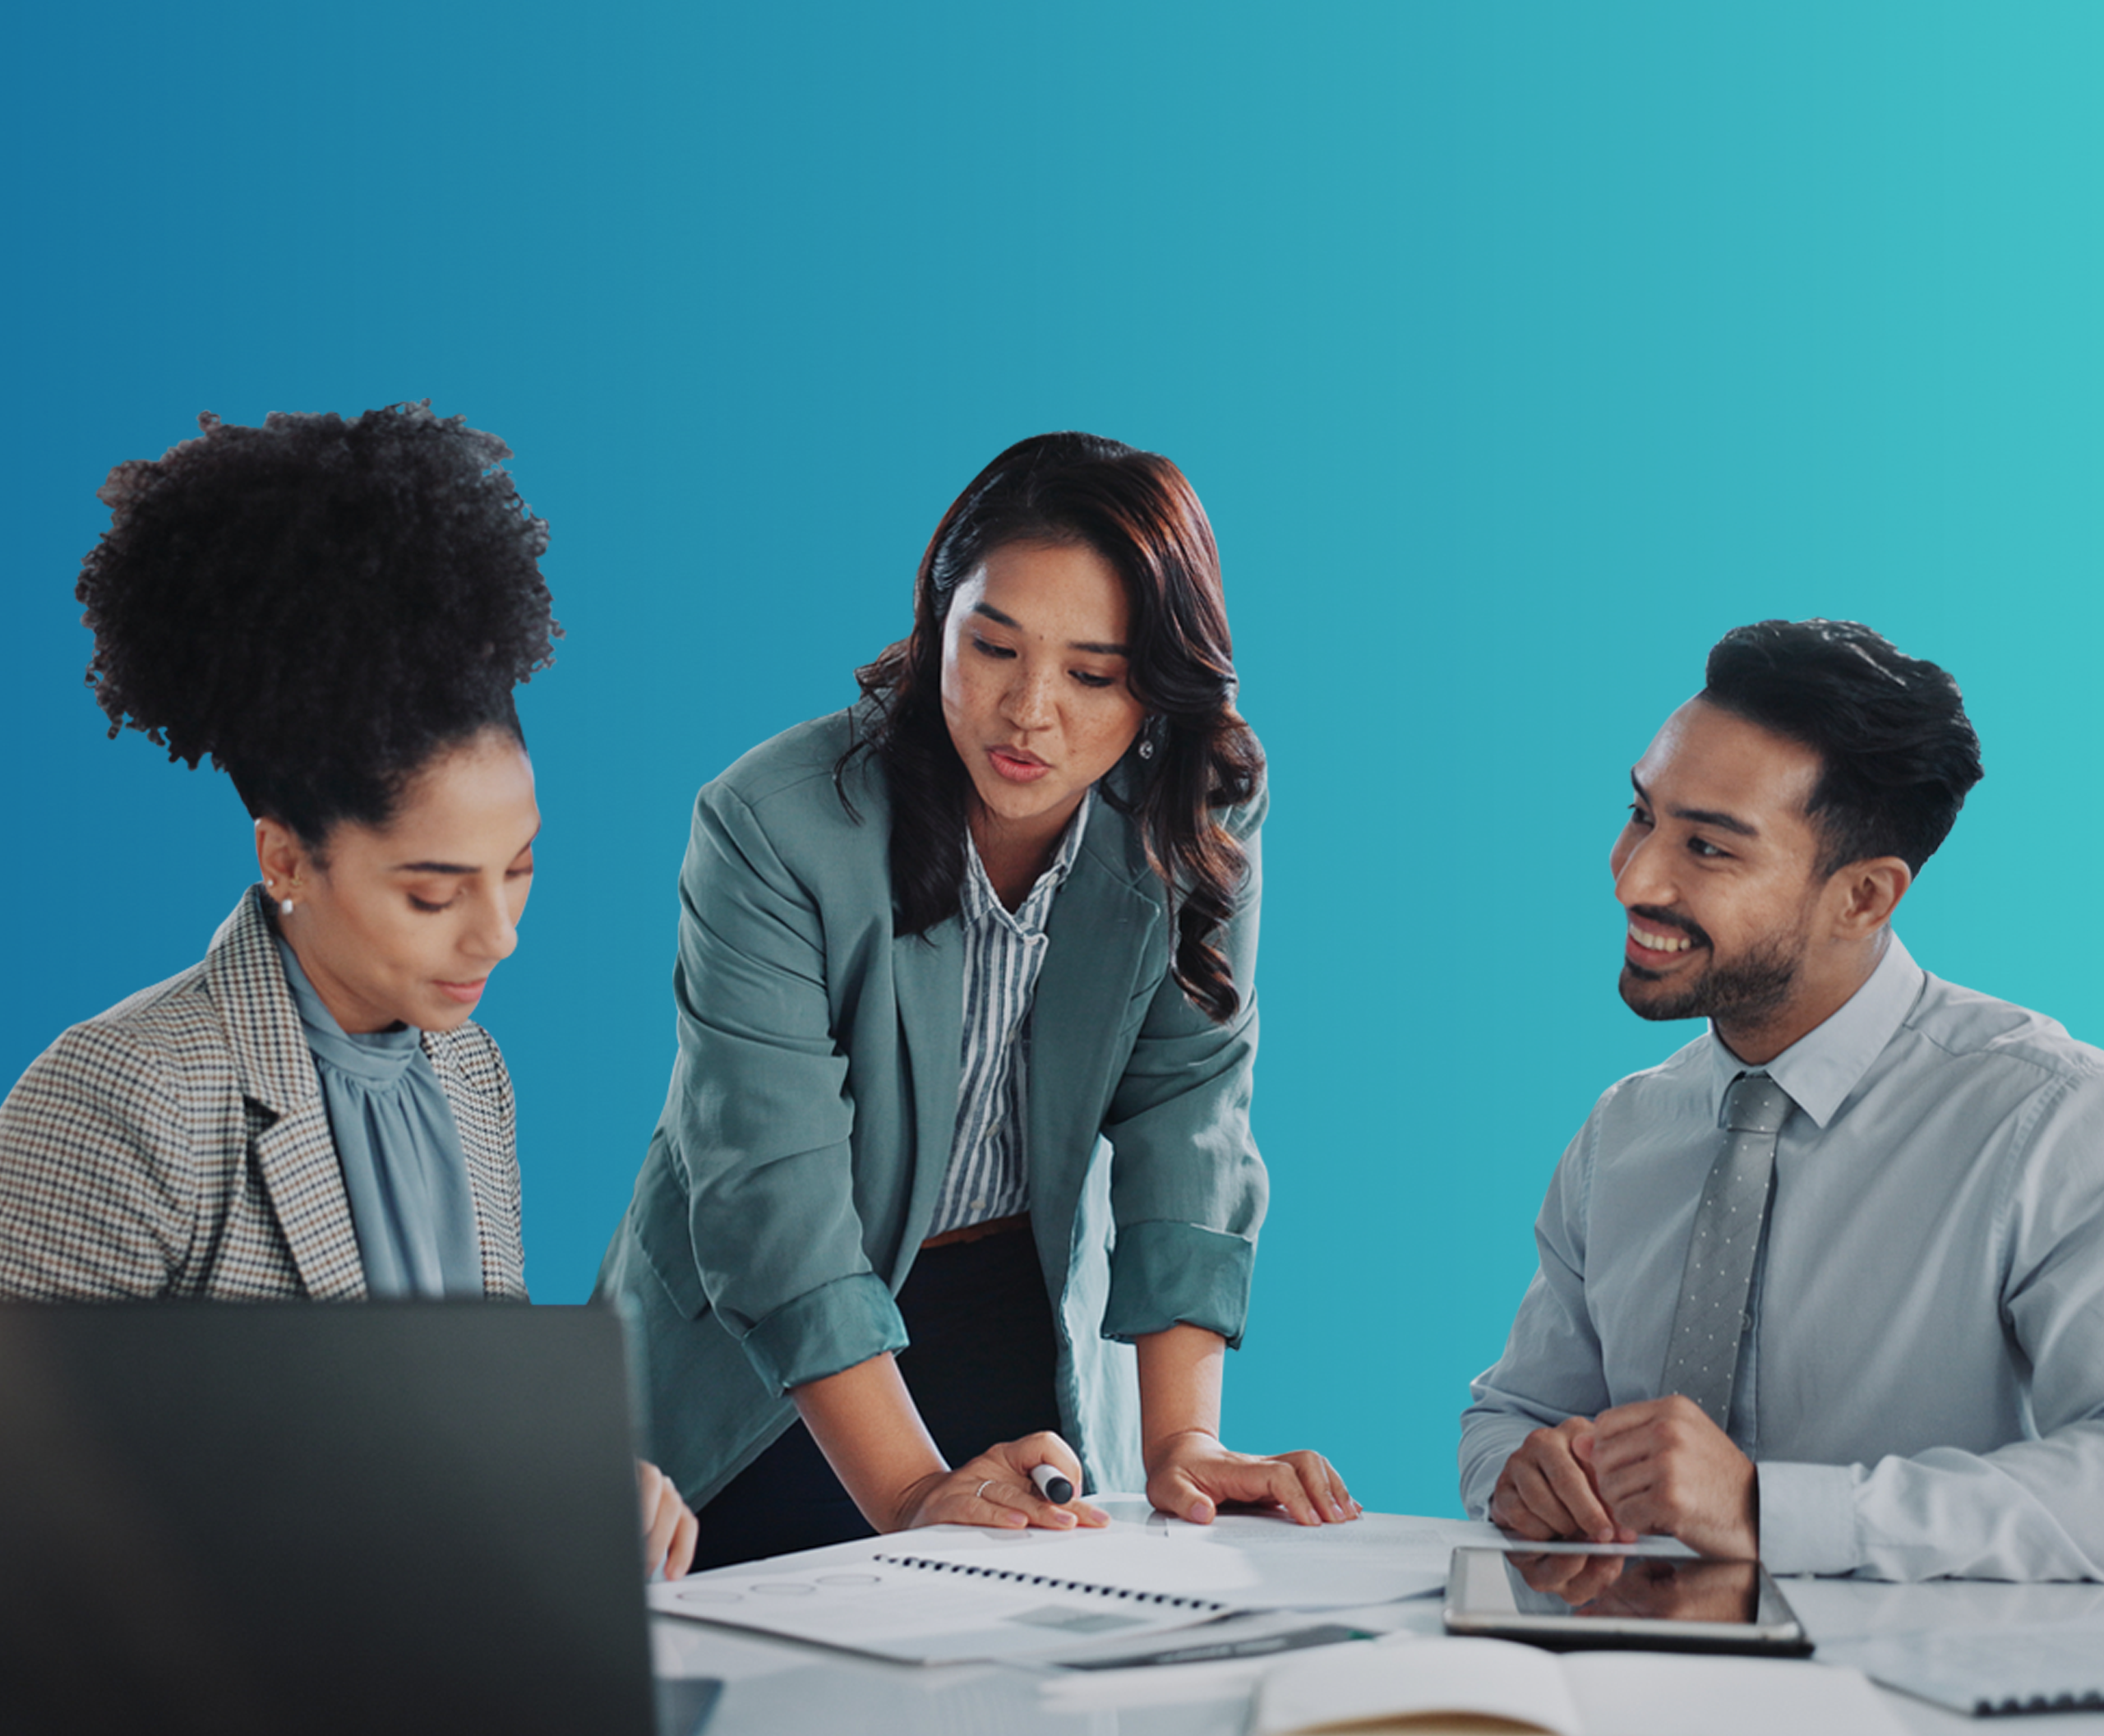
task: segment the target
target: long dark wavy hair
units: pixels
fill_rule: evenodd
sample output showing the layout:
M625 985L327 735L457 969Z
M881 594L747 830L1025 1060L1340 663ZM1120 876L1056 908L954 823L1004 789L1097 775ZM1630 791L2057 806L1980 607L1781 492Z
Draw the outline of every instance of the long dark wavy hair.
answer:
M1103 783L1101 794L1134 819L1150 865L1167 889L1177 935L1171 972L1190 1002L1217 1023L1233 1018L1243 997L1214 939L1234 907L1248 866L1242 848L1220 823L1220 810L1252 797L1262 778L1262 751L1235 707L1236 684L1216 542L1202 506L1184 475L1168 459L1087 434L1059 432L1020 441L986 465L944 515L918 567L913 631L856 673L874 721L836 766L836 784L857 754L873 753L886 773L893 810L888 852L900 931L920 935L958 910L970 778L952 742L941 709L940 673L944 624L957 589L994 550L1017 543L1089 547L1122 577L1129 608L1128 685L1148 714L1134 747Z

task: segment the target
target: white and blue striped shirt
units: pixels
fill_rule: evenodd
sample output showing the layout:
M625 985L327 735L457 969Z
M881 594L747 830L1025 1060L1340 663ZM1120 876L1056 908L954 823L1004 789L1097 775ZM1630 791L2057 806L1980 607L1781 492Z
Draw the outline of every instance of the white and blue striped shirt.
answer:
M962 1063L957 1110L948 1165L928 1235L1024 1212L1030 1207L1023 1131L1031 1008L1049 941L1045 930L1053 902L1077 858L1093 798L1090 793L1071 820L1058 852L1016 912L1009 912L994 890L967 829L959 918L964 941Z

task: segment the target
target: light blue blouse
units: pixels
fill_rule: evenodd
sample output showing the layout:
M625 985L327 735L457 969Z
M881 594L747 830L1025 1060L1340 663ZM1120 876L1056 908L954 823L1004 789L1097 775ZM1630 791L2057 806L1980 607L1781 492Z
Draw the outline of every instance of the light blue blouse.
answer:
M465 1158L450 1104L414 1027L354 1036L345 1032L315 990L282 935L275 938L318 1076L349 1203L368 1292L376 1297L483 1294L480 1245Z

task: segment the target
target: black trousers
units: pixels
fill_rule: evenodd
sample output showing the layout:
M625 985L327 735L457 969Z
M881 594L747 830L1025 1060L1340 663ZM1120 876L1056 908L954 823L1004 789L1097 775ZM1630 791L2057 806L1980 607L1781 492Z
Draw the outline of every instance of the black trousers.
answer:
M958 1464L997 1442L1060 1427L1056 1392L1057 1337L1031 1235L1021 1226L974 1240L921 1250L897 1300L911 1342L898 1360L902 1375L938 1447L951 1465ZM700 1510L697 1570L872 1535L872 1531L800 1420Z

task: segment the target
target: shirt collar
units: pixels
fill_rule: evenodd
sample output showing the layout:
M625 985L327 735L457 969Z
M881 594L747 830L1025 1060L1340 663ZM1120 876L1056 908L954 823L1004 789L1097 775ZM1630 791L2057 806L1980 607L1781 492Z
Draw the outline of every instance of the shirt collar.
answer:
M1077 857L1093 804L1093 788L1084 792L1082 801L1066 827L1058 851L1017 910L1010 913L994 892L967 826L965 830L965 871L960 887L962 916L967 925L997 921L1028 936L1043 930L1053 898L1068 876Z
M1889 934L1885 953L1868 978L1842 1007L1760 1069L1752 1069L1734 1055L1711 1028L1710 1053L1714 1066L1716 1113L1721 1117L1723 1094L1736 1077L1748 1071L1765 1071L1786 1091L1796 1106L1823 1129L1896 1032L1916 1003L1926 977L1895 934Z

